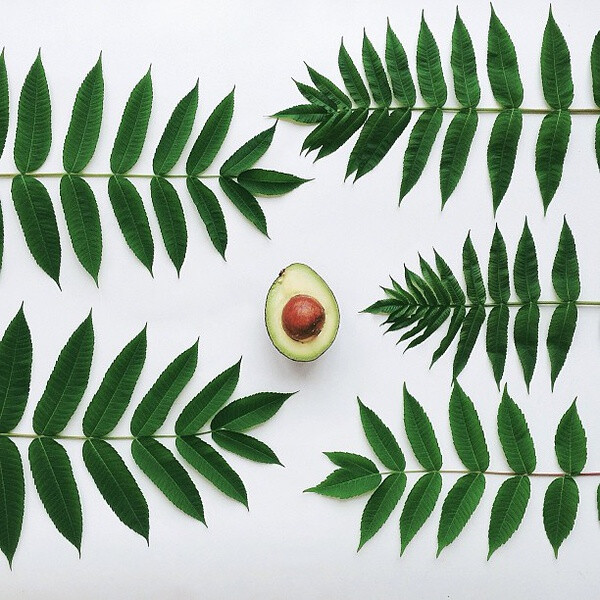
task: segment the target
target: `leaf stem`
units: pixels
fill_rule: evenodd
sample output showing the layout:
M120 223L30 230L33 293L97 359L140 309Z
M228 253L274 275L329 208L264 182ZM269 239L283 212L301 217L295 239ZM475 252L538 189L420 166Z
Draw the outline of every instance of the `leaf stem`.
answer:
M387 110L409 110L413 112L423 112L427 110L437 109L449 113L455 113L467 110L471 110L480 113L486 113L497 114L506 110L512 110L507 107L472 107L468 108L462 107L452 107L416 106L410 107L390 106ZM533 114L544 115L557 112L555 109L547 108L519 107L518 108L522 114ZM593 108L571 108L565 111L573 115L600 115L600 108ZM367 109L369 111L381 110L381 107L374 106ZM348 109L340 109L334 112L346 113ZM364 110L357 107L350 109L351 111Z
M93 439L97 439L107 441L132 441L138 438L135 436L115 436L93 437L89 437L82 435L60 435L62 434L48 436L31 433L9 432L0 433L1 436L12 438L33 439L47 437L58 440L85 441ZM156 439L175 439L182 436L175 434L156 434L149 437ZM214 432L212 429L194 434L195 436L208 435Z
M562 472L548 472L516 473L509 471L488 470L480 472L481 474L488 475L508 477L523 475L534 477L562 477L569 474ZM464 469L443 469L435 472L442 474L454 474L463 475L477 472ZM600 477L600 472L595 472L589 471L571 475L574 477ZM425 474L433 472L423 469L418 469L410 470L408 469L403 471L406 474ZM398 473L400 471L387 471L379 473L382 475L386 475Z
M39 179L57 178L61 178L66 175L78 176L84 178L109 178L116 174L110 173L91 173L85 172L77 173L55 172L35 172L26 174ZM186 174L170 174L160 175L140 173L127 173L118 175L127 178L150 179L154 177L161 177L167 179L184 179L189 176ZM199 179L212 179L219 178L220 174L200 174L192 177ZM0 178L7 179L11 179L23 174L17 172L0 173Z

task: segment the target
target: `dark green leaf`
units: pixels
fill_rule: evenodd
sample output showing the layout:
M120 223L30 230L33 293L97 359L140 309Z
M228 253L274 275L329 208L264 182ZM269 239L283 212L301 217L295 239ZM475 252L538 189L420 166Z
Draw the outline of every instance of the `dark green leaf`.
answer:
M381 476L379 473L357 472L339 468L330 474L327 478L317 485L304 491L309 492L313 492L322 495L342 499L346 499L365 494L375 489L381 482Z
M12 440L6 437L0 437L0 548L7 558L10 567L19 541L21 533L24 509L24 500L25 496L23 466L19 450Z
M469 233L464 243L462 253L463 265L463 269L466 282L468 300L474 304L485 304L486 300L486 293L480 268L477 255L472 243L471 238Z
M502 483L495 498L491 512L488 534L488 560L494 551L508 541L520 526L529 501L531 488L529 477L525 476L516 476L508 479Z
M576 245L570 228L565 217L560 236L558 248L552 268L552 280L553 286L558 297L564 301L575 301L579 298L580 288L579 268L576 249Z
M571 72L570 54L566 42L560 29L555 21L550 7L548 18L543 37L541 53L541 73L544 96L549 106L554 109L566 109L571 105L573 98L573 82Z
M336 112L336 105L324 94L318 89L294 80L294 82L302 95L306 99L313 105L323 108L329 113Z
M496 225L492 241L489 258L488 279L488 287L489 295L495 303L508 303L510 296L510 290L508 260L505 242L500 231Z
M331 114L326 109L320 106L311 104L306 105L298 105L285 109L274 114L273 117L277 118L290 120L298 123L309 124L320 123Z
M514 284L517 295L522 302L537 302L540 297L540 287L538 275L538 264L534 240L526 219L521 237L519 241L514 264Z
M348 53L342 41L340 47L338 58L338 67L346 88L352 99L359 108L367 108L370 104L370 98L369 93L361 76L352 59Z
M366 146L373 144L372 139L374 135L379 134L384 129L387 122L387 111L384 109L375 109L368 117L356 143L353 148L348 161L345 178L356 172L360 164L365 161L368 155L365 151Z
M95 151L99 136L102 119L104 92L104 83L100 56L97 62L84 79L76 95L70 123L65 140L63 151L63 164L67 173L79 173L87 166Z
M547 343L548 352L551 366L551 382L552 388L564 364L571 346L577 323L578 310L575 302L567 302L567 303L556 306L551 319L548 332Z
M488 315L486 333L486 351L493 369L495 380L498 386L503 376L506 361L508 342L509 309L505 303L492 308Z
M378 473L378 469L374 462L368 458L358 454L347 452L325 452L325 454L333 464L342 468L343 469L357 473Z
M266 218L262 209L254 196L247 190L232 179L225 177L219 177L219 182L222 189L235 206L241 213L245 217L262 233L268 237Z
M275 453L264 443L248 435L233 431L223 430L219 430L212 433L212 437L215 442L224 449L250 460L261 463L282 465Z
M546 534L554 550L555 557L558 557L558 552L562 543L569 535L574 525L579 501L579 491L576 482L569 476L555 478L548 487L544 498L543 513L543 521Z
M480 99L480 89L477 74L475 55L470 35L460 16L457 7L455 22L452 37L452 44L451 63L453 74L455 94L459 102L463 107L470 108L476 107Z
M50 97L44 69L39 51L36 59L26 77L21 92L19 103L16 136L14 150L14 158L18 171L24 174L39 169L45 161L49 153L52 138Z
M33 429L39 435L56 436L65 428L80 403L88 383L94 345L94 335L91 311L86 318L73 333L61 351L41 397L35 409L33 417Z
M392 99L392 94L383 65L380 58L372 44L367 36L365 31L363 35L362 56L364 69L374 102L378 107L389 107Z
M452 271L442 257L435 251L435 256L436 266L442 282L448 291L451 297L453 303L459 305L465 303L465 295Z
M42 183L33 177L25 175L13 178L11 188L12 198L25 238L28 247L37 264L60 286L59 282L61 258L61 248L55 212L48 191Z
M82 451L84 462L98 489L107 503L120 520L128 527L149 541L149 515L147 503L141 491L131 473L117 451L109 444L102 440L85 440Z
M25 409L30 389L32 360L32 345L30 331L23 310L22 306L8 326L0 342L0 433L6 433L12 431L18 424L21 419Z
M202 501L196 487L187 472L174 456L172 452L153 438L139 438L132 441L131 449L132 455L137 465L175 506L193 518L205 523Z
M8 80L4 52L4 48L0 54L0 156L2 155L5 147L9 123L9 97Z
M237 180L247 191L254 195L271 196L276 196L285 194L295 189L310 180L301 178L291 174L271 170L257 169L250 169L239 174Z
M592 84L594 101L596 105L600 107L600 31L595 35L591 53L591 64Z
M178 161L188 140L192 130L196 114L198 102L198 81L193 88L176 106L165 128L155 152L153 160L153 172L157 175L164 175L169 173Z
M64 175L60 182L60 196L69 234L73 248L82 266L92 277L97 285L102 253L102 233L98 208L95 196L89 184L82 178L76 175Z
M416 89L410 71L407 57L404 48L391 27L388 18L386 36L385 62L392 86L393 93L394 97L401 106L412 107L416 101Z
M194 373L197 364L198 352L198 340L192 346L183 352L168 365L157 379L135 410L131 422L131 434L136 437L153 435L163 424L173 404Z
M453 377L455 380L465 367L471 354L485 320L486 310L481 304L470 308L467 313L461 327L460 335L453 365Z
M60 533L80 551L82 534L82 514L79 494L68 455L64 448L52 438L42 437L33 440L29 446L29 461L35 486L46 511Z
M85 413L83 420L83 432L86 437L105 437L113 430L123 415L131 400L132 394L144 364L146 355L146 326L142 331L125 346L108 368L97 391L91 401Z
M537 358L538 332L540 315L539 308L537 304L528 303L521 307L516 314L514 326L514 340L517 352L522 366L524 377L528 390L534 371Z
M447 97L447 89L442 70L438 46L424 18L424 14L422 13L420 28L417 45L417 77L422 97L428 105L435 107L441 107L445 104Z
M265 153L271 145L275 130L276 124L272 127L258 134L243 145L228 158L223 164L220 170L220 175L227 177L235 177L242 172L251 168Z
M123 174L129 172L140 157L147 132L148 124L151 112L153 95L150 68L140 81L136 84L129 97L123 113L110 158L110 169L115 174Z
M120 176L111 176L108 183L108 192L112 207L123 235L128 245L135 255L151 273L154 259L154 245L147 215L140 195L136 187L127 178Z
M322 93L339 109L344 110L352 108L352 103L349 97L336 85L330 80L306 64L309 75L313 83L316 87Z
M587 443L585 431L578 414L575 400L562 417L557 429L555 437L555 448L557 459L562 470L569 475L578 475L584 468L587 457Z
M452 316L447 332L432 357L430 367L445 353L456 336L462 328L465 319L466 311L465 306L457 306L454 310Z

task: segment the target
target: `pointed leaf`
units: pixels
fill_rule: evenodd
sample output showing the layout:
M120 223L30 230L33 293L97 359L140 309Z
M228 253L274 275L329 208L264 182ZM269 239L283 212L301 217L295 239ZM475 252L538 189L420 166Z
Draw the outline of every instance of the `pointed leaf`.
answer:
M304 490L307 492L313 492L322 495L342 499L352 498L369 492L377 488L381 481L381 477L380 473L358 472L339 468L326 477L322 482L315 486Z
M461 329L464 323L466 312L465 306L457 306L454 310L452 316L447 332L432 357L430 367L445 353Z
M41 397L35 409L33 417L33 429L39 435L56 436L65 428L80 403L88 383L94 345L94 333L91 312L73 333L61 351Z
M369 115L368 109L356 109L342 114L336 115L331 119L332 125L324 137L317 156L315 160L318 160L333 153L349 140L363 125ZM332 122L335 118L335 123Z
M4 48L0 54L0 156L2 155L5 148L9 123L9 97L8 80L4 52Z
M514 326L514 340L516 348L522 367L525 381L528 389L533 375L537 358L538 333L540 314L538 305L529 303L521 307L516 314Z
M364 69L374 102L378 107L389 107L392 99L392 95L384 68L380 58L372 44L367 36L365 31L363 35L362 56Z
M485 320L485 308L481 305L477 305L469 309L463 322L461 328L459 340L453 364L453 377L455 380L465 367L469 359Z
M580 290L579 266L577 257L576 246L571 230L565 218L563 224L560 236L558 248L553 265L552 272L552 282L556 293L559 298L564 301L575 301L579 298Z
M254 195L271 196L277 196L285 194L295 189L310 180L301 178L291 174L271 170L257 169L250 169L239 174L237 179L239 184L243 186L247 191Z
M401 43L392 29L388 19L386 34L386 39L385 60L392 87L394 97L401 106L412 107L416 101L416 89L410 71L407 57L404 49Z
M524 302L536 302L540 296L540 287L538 275L538 265L535 244L526 219L521 237L519 241L514 264L514 283L516 292L520 300Z
M491 246L489 258L488 279L488 287L489 295L495 303L507 303L510 298L510 290L508 260L505 242L500 231L496 225Z
M551 383L553 388L556 380L565 362L571 346L577 323L578 309L574 302L566 302L568 303L558 305L553 312L548 331L547 344L551 367Z
M370 98L369 93L361 76L352 59L348 53L342 41L340 47L338 55L338 67L346 88L352 99L359 108L367 108L370 104Z
M0 439L0 548L11 566L21 533L24 510L24 501L25 495L23 466L19 450L12 440L3 436Z
M222 189L235 206L241 213L245 217L262 233L268 236L266 219L263 211L256 199L250 192L230 178L226 177L219 177L219 183Z
M591 53L591 70L593 94L595 104L600 107L600 31L595 35Z
M325 452L325 454L333 464L342 468L343 469L357 473L378 473L378 469L374 462L368 458L358 454L347 452Z
M573 98L573 83L571 71L570 53L563 35L554 18L550 7L548 18L543 37L541 53L541 73L544 96L549 106L555 110L566 109L571 105Z
M555 447L557 459L562 470L569 475L577 475L583 470L587 457L587 443L585 431L578 414L575 400L563 416L558 426L555 438Z
M303 96L306 99L313 105L323 108L329 113L335 112L337 108L334 102L330 100L327 96L318 89L294 80L295 83L299 91Z
M403 392L404 402L404 424L406 433L413 452L415 456L424 469L430 471L437 471L441 469L442 465L442 458L439 446L430 420L422 407L418 402L408 391L405 384Z
M338 109L344 110L352 108L352 103L350 98L336 85L326 77L319 73L308 65L306 65L310 77L313 83L319 91L325 95Z
M470 35L460 16L457 7L455 22L452 37L452 44L451 63L453 74L455 93L459 102L463 107L470 108L476 107L480 99L480 87L478 82L475 55Z
M272 127L258 134L247 142L231 155L223 164L220 170L220 175L227 177L235 177L243 171L250 169L265 153L271 145L275 130L276 124Z
M488 315L486 333L486 351L492 367L495 380L498 386L503 376L506 361L508 342L508 334L509 310L505 303L492 308Z
M555 557L558 557L558 552L562 543L569 535L574 525L579 501L579 491L576 482L569 476L555 478L548 487L544 498L543 513L543 521L546 534L554 550Z
M212 440L222 448L243 457L256 462L268 464L282 464L274 452L264 443L248 435L233 431L223 430L219 430L212 433Z
M331 114L326 109L320 106L311 104L305 104L303 105L297 105L278 112L273 115L274 118L283 119L305 124L311 124L320 123Z
M422 14L420 28L417 45L417 77L422 97L428 105L435 107L441 107L445 104L447 97L447 89L442 70L438 46Z
M471 238L469 233L464 243L462 256L463 260L463 269L465 277L467 289L467 295L470 301L474 304L484 304L486 301L486 293L480 268L477 255L472 243Z
M348 161L345 178L358 170L360 164L364 162L369 155L365 149L377 142L377 137L381 136L380 132L384 129L387 122L387 111L384 109L375 109L368 117L356 143L353 148Z
M505 456L510 467L516 474L531 474L536 468L536 456L533 441L525 418L521 410L509 395L505 387L498 411L497 423L498 433Z

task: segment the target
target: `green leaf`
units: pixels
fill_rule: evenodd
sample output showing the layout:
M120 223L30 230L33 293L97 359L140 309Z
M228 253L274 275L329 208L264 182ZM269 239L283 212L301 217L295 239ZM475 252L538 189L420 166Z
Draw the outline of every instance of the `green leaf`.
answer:
M243 187L230 178L220 176L219 183L222 189L227 196L244 217L250 221L259 231L268 237L266 218L262 209L254 196Z
M424 169L432 149L433 144L442 124L442 111L436 108L426 110L421 114L411 132L407 148L404 157L402 179L400 193L400 200L402 200L414 186L419 179Z
M426 103L433 107L441 107L445 104L447 97L447 89L442 70L438 46L424 18L424 14L422 12L420 28L417 45L417 77L421 94Z
M540 287L538 275L538 265L535 244L526 219L521 237L519 241L514 264L514 280L515 290L520 300L525 303L530 302L537 302L540 297Z
M496 118L493 126L487 150L487 161L492 191L494 212L495 212L506 193L512 177L520 135L522 130L522 112L517 109L508 109L500 112Z
M443 207L457 186L464 171L478 123L478 116L476 111L468 109L456 113L447 130L443 145L440 166L440 185Z
M187 188L201 218L204 223L210 238L213 245L224 259L227 243L227 231L224 216L217 198L212 190L202 183L199 179L188 177L186 181Z
M35 486L46 511L60 533L80 551L82 534L82 514L79 494L68 455L64 448L52 438L42 437L33 440L30 444L28 453L31 470Z
M326 109L320 106L311 104L305 104L303 105L297 105L278 112L273 115L274 118L289 120L299 123L308 124L320 123L331 114Z
M577 323L578 310L575 302L567 302L567 303L556 306L551 319L548 332L547 343L548 352L551 366L551 382L552 388L565 362L571 346Z
M171 407L193 375L196 368L198 355L198 340L192 346L183 352L170 363L160 375L137 407L132 417L130 431L136 437L153 435L163 424Z
M471 238L469 233L464 243L462 255L463 261L463 269L466 282L467 291L467 295L471 303L476 304L485 304L486 300L486 293L477 255L472 243Z
M442 465L442 458L439 446L431 423L427 415L422 407L418 402L408 391L405 384L403 391L404 413L404 424L406 433L413 452L415 456L424 469L430 471L437 471L441 469Z
M555 450L559 465L564 472L570 475L578 475L584 468L587 457L587 443L585 431L578 414L575 400L562 417L557 429L555 437Z
M450 425L454 444L459 457L467 469L472 471L485 472L489 466L489 454L484 435L478 415L472 402L455 380L449 404Z
M33 429L39 435L56 436L65 428L81 401L88 383L94 345L94 335L91 311L86 318L73 333L61 351L41 397L35 409L33 417Z
M5 148L9 123L9 97L8 80L4 52L4 48L0 54L0 156L2 155Z
M595 144L596 158L599 169L600 169L600 117L596 123L595 140Z
M188 403L179 416L175 425L175 431L178 436L195 435L208 421L230 398L238 382L241 363L241 359L237 363L225 370L211 381Z
M438 542L437 557L443 549L455 540L462 531L479 504L485 489L485 476L480 473L468 473L460 478L450 490L443 503L438 532Z
M65 140L63 150L63 165L67 173L79 173L87 166L95 151L98 141L102 119L104 94L104 83L100 56L97 62L84 79L76 95L70 123Z
M536 456L533 441L525 418L521 410L509 395L505 387L498 411L497 423L498 433L505 456L510 467L516 474L531 474L536 468Z
M164 243L170 258L179 275L187 251L187 230L184 213L178 193L172 184L163 177L152 177L150 186L152 202L158 221Z
M176 447L184 459L205 478L226 495L248 507L247 493L243 483L237 474L217 451L208 444L193 436L176 437Z
M36 59L26 77L21 92L18 109L17 127L14 150L14 159L18 171L23 174L35 171L40 168L45 161L49 153L52 138L50 97L45 72L39 51Z
M179 159L191 133L195 118L198 104L198 81L195 86L176 106L165 128L155 152L153 160L153 172L157 175L166 175L171 171Z
M270 128L256 135L237 150L223 163L220 170L220 174L224 177L235 177L242 172L251 168L265 153L271 145L276 126L276 124Z
M431 472L420 477L413 487L408 495L403 508L400 519L401 549L401 554L403 554L406 548L427 520L433 511L437 502L442 486L442 478L439 472Z
M545 211L548 207L556 192L562 176L563 168L571 131L571 117L568 111L562 110L545 115L540 128L536 145L536 173Z
M30 331L23 310L23 305L19 310L8 326L0 342L0 433L6 433L12 431L18 424L21 419L25 409L30 389L32 360L32 345Z
M451 63L453 74L455 93L457 99L462 106L468 108L472 108L476 107L480 99L480 88L477 76L476 60L472 42L470 35L460 16L457 7L455 22L452 37L452 44Z
M506 304L501 304L492 308L488 315L486 331L486 351L492 367L496 383L499 385L503 375L507 356L508 339L509 310Z
M600 107L600 31L595 35L591 53L591 70L593 94L595 104Z
M374 536L388 519L394 509L399 502L406 486L407 477L404 473L392 473L386 477L376 490L372 494L367 503L362 514L360 529L360 540L358 550L370 539Z
M406 466L406 461L397 441L390 430L376 414L371 409L367 407L358 399L361 422L367 439L371 447L384 466L393 471L403 471Z
M531 488L529 477L520 475L508 479L502 483L495 498L491 512L488 534L488 560L497 549L509 540L519 527L521 523L529 501Z
M12 440L6 437L0 437L0 548L7 558L10 567L19 541L21 533L24 509L24 501L25 495L23 466L19 450Z
M102 440L85 440L82 451L84 463L104 499L119 519L128 527L149 541L149 515L147 503L140 489L128 468L116 450L108 443Z
M465 367L471 354L485 320L485 308L480 304L469 309L463 322L461 327L459 340L453 364L453 377L455 380Z
M380 107L389 107L392 99L392 94L383 65L380 58L365 32L363 32L362 57L363 64L370 90L376 105Z
M104 437L111 433L123 415L131 399L133 391L138 380L145 361L146 353L146 326L140 333L128 343L113 361L106 372L84 415L82 424L84 435L88 437Z
M338 55L338 67L346 88L352 99L359 108L367 108L370 104L370 98L369 93L361 76L356 66L347 51L342 40Z
M336 111L336 105L324 94L319 90L315 88L297 81L293 80L302 96L312 104L325 109L330 114Z
M187 472L174 456L172 452L153 438L142 437L132 441L131 450L134 460L138 466L152 481L167 498L178 508L193 518L205 523L202 501L194 483Z
M282 406L285 401L293 395L293 393L261 392L238 399L221 409L214 417L211 424L211 429L228 429L238 431L242 431L249 429L265 422L274 416Z
M217 154L221 148L229 129L233 114L234 106L234 90L232 90L217 106L208 118L193 146L186 164L186 173L190 176L197 175L205 171L212 163Z
M404 48L391 27L388 18L386 36L385 62L392 86L393 95L401 106L412 107L416 101L416 89L410 71L407 57Z
M442 257L434 250L435 256L436 266L442 282L444 286L448 291L451 297L453 303L459 305L464 304L465 300L465 295L461 287L452 271Z
M275 453L264 443L248 435L233 431L223 430L219 430L212 433L212 440L222 448L250 460L261 463L282 465Z
M549 106L554 109L567 109L573 101L573 83L571 69L570 53L563 35L555 21L550 6L548 18L543 37L541 53L541 74L544 96Z
M61 258L61 248L55 212L48 191L42 183L33 177L21 175L13 178L11 188L12 198L25 238L28 247L37 264L60 286L59 282Z
M311 79L316 88L322 93L339 109L344 110L352 108L352 103L350 98L336 85L330 80L315 70L305 63Z
M140 194L132 182L123 176L110 176L108 184L108 191L110 200L121 231L128 245L135 255L151 273L154 259L154 245L147 215Z
M325 452L324 454L328 457L333 464L342 468L343 469L357 473L378 473L378 469L374 462L364 456L348 452Z
M306 492L313 492L322 495L342 499L352 498L369 492L377 488L381 481L381 475L377 473L360 472L339 468L334 471L324 480L316 486L303 490Z
M447 332L434 353L431 360L430 367L445 353L456 336L462 328L465 319L466 311L465 306L457 306L454 310L452 316Z
M558 552L562 543L569 535L574 525L579 501L579 491L576 482L569 476L555 478L548 487L544 498L543 513L543 521L546 534L554 550L555 557L558 557Z
M115 174L123 174L129 172L140 157L145 139L152 107L152 96L153 96L151 75L150 68L132 90L126 104L116 136L110 159L110 169Z
M552 281L554 289L558 297L564 302L575 301L579 298L580 288L579 268L576 249L576 245L570 228L565 218L564 218L560 236L559 243L552 269Z
M508 33L492 8L491 12L488 37L487 64L488 75L495 99L503 108L517 108L521 105L523 98L523 88L520 76L515 48Z
M534 371L537 358L538 333L540 314L539 308L537 304L529 303L521 307L516 314L514 325L514 340L518 356L522 366L524 377L528 390Z
M295 189L310 180L298 177L294 175L271 170L257 169L251 169L241 172L237 179L239 184L243 186L247 191L254 195L271 196L277 196L285 194Z
M488 279L488 287L489 295L495 303L507 303L510 298L510 287L508 261L506 247L503 236L496 225L492 241L489 258Z
M73 248L81 264L98 285L98 275L100 267L102 254L102 233L98 208L95 196L89 184L80 176L67 174L60 178L60 196L69 234Z

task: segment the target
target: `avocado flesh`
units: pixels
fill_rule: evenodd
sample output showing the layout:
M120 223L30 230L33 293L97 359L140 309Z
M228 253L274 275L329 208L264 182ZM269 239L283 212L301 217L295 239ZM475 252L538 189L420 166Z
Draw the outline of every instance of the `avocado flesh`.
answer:
M335 339L339 325L339 309L335 298L330 288L318 274L305 264L294 263L283 270L270 288L267 297L265 309L265 317L267 330L270 338L275 347L283 354L292 360L305 362L315 360L329 348ZM325 320L319 334L305 341L297 341L288 336L282 324L282 311L290 299L299 295L305 295L316 299L322 306L325 312Z

